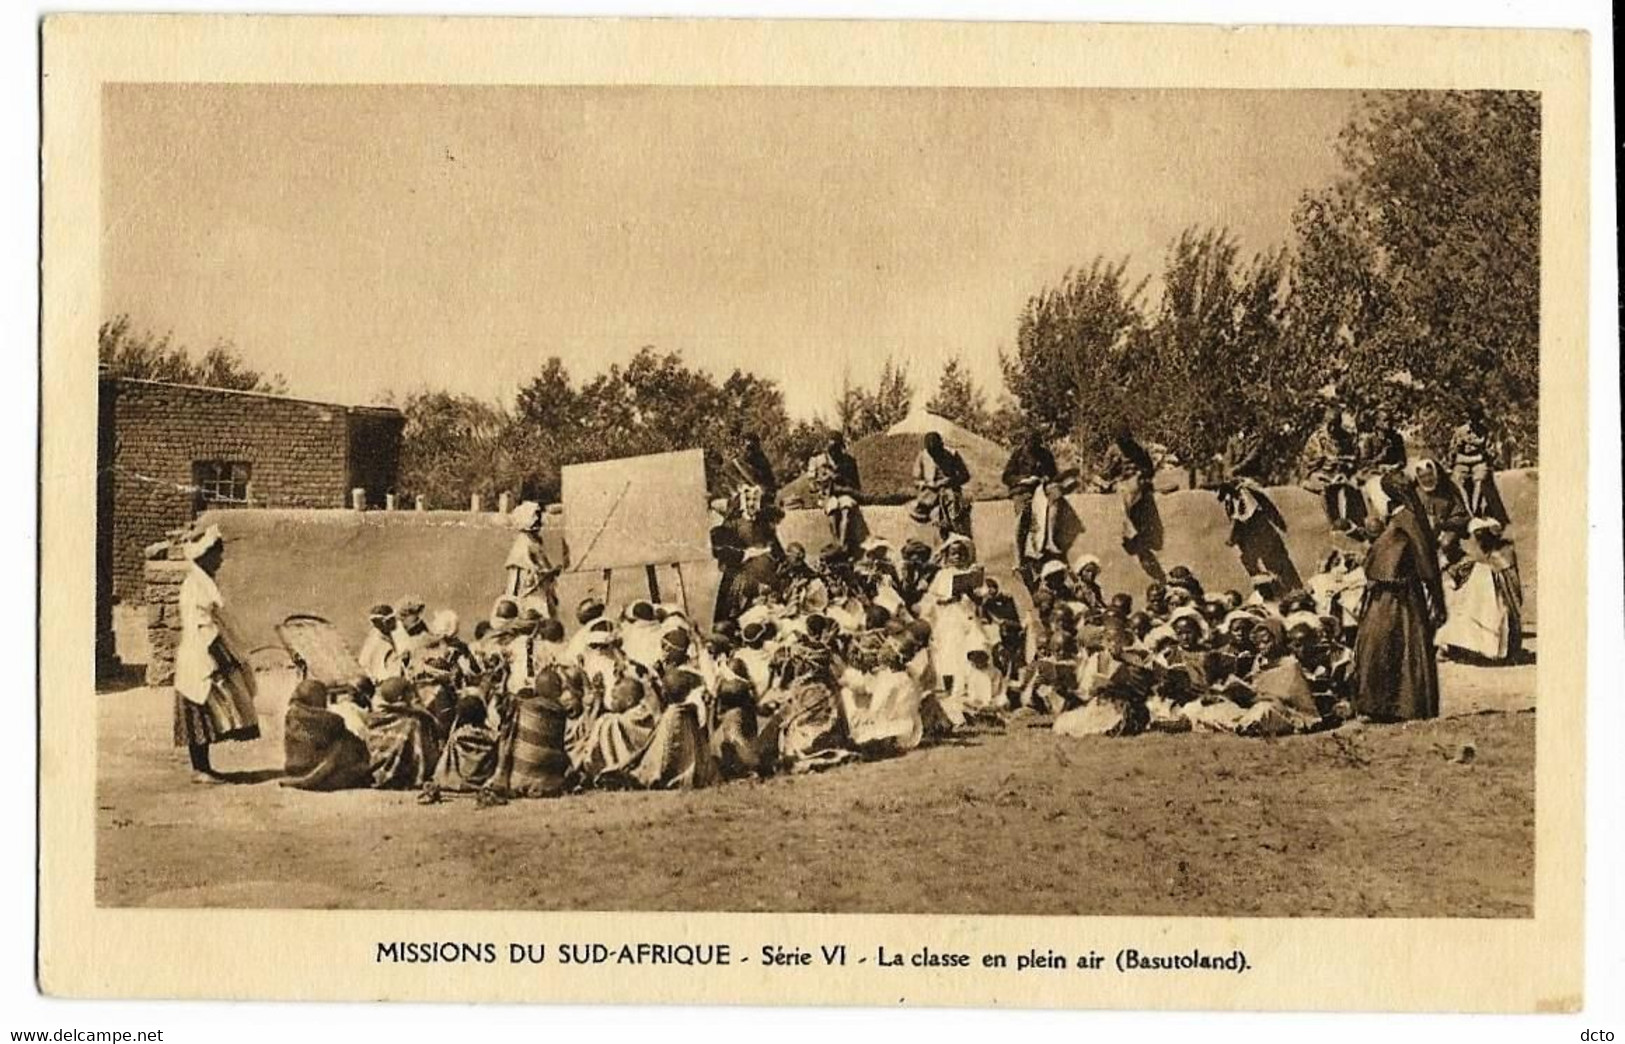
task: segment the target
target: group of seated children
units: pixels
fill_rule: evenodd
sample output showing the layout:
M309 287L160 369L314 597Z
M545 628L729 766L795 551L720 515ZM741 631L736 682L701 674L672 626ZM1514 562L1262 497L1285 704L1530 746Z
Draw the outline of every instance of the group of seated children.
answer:
M1279 735L1333 727L1348 716L1353 625L1358 607L1341 603L1350 590L1331 586L1323 603L1306 591L1280 596L1270 575L1255 576L1249 597L1234 590L1210 595L1187 567L1175 567L1164 582L1150 584L1141 607L1125 592L1104 599L1097 582L1099 560L1084 554L1069 568L1056 560L1041 567L1032 626L1033 661L1010 698L1011 705L1054 716L1054 730L1065 735L1128 735L1149 730L1181 732L1195 728L1249 735Z

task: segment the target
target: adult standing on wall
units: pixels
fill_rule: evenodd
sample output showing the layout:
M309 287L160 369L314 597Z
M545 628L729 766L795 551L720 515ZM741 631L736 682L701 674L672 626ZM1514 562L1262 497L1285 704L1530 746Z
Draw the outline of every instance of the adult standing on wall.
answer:
M1056 546L1054 529L1055 513L1050 489L1059 477L1054 457L1037 430L1030 430L1010 457L1002 475L1015 511L1015 548L1018 567L1024 567L1048 557L1058 557L1062 551Z
M511 521L518 534L505 564L507 579L505 594L518 602L520 609L536 609L545 619L558 619L558 600L554 583L561 570L551 563L541 541L542 511L538 502L526 501L512 510Z
M1152 487L1155 465L1148 451L1136 440L1125 426L1116 433L1101 470L1101 479L1121 495L1124 515L1122 546L1132 555L1156 549L1144 546L1151 531Z
M223 599L214 578L224 560L224 540L217 526L210 526L186 544L185 552L192 565L178 592L181 629L175 663L175 743L188 749L194 782L214 782L223 779L211 764L210 747L217 742L254 740L260 735L254 703L255 685L252 671L241 657L242 650L225 617Z
M857 461L847 449L844 436L838 431L830 435L824 452L813 455L807 462L806 472L810 485L819 497L835 542L850 553L855 553L865 536L858 498L861 493L861 481Z
M1464 498L1471 517L1491 517L1505 526L1510 522L1495 481L1495 447L1482 409L1475 404L1468 407L1466 421L1453 431L1448 452L1451 476Z
M914 477L917 493L911 515L917 523L934 523L942 539L954 534L971 537L971 510L963 490L970 480L969 470L960 454L945 444L940 434L933 431L925 434L922 449L915 460Z
M1387 472L1380 481L1391 505L1385 527L1372 544L1365 563L1367 588L1354 650L1355 710L1363 717L1379 721L1395 721L1437 717L1441 708L1434 636L1445 620L1445 604L1436 543L1412 479L1403 471Z
M1334 531L1349 532L1365 520L1365 504L1353 480L1358 454L1354 438L1345 426L1342 407L1335 402L1328 402L1324 408L1322 422L1310 435L1303 448L1302 457L1305 474L1302 488L1321 496L1327 519Z

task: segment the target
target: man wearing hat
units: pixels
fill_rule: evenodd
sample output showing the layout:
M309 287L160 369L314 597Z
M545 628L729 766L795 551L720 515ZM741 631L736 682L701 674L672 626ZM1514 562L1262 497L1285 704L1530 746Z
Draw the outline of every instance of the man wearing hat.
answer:
M175 744L187 747L195 783L222 780L211 764L209 747L216 742L255 740L260 735L254 703L255 689L254 675L243 659L224 612L223 598L214 578L224 559L224 539L217 526L210 526L185 544L185 553L191 564L178 596L181 631L175 659Z

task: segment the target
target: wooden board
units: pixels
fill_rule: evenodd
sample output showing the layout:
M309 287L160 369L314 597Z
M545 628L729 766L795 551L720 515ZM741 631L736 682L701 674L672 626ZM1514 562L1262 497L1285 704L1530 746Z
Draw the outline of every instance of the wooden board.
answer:
M561 472L568 571L601 574L602 570L710 560L710 530L703 452L690 450L568 466Z

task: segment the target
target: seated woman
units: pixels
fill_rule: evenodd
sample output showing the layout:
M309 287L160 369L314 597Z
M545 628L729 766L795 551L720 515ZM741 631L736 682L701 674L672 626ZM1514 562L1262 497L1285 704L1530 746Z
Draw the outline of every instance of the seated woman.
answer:
M1199 692L1222 680L1234 667L1233 660L1213 648L1209 638L1208 621L1198 610L1192 607L1185 607L1172 612L1168 626L1177 639L1177 648L1166 657L1170 667L1179 667L1188 672L1192 689Z
M585 781L593 782L604 776L610 776L624 768L644 749L653 733L662 709L653 684L634 671L623 670L603 695L601 704L584 719L584 735L572 758Z
M1502 536L1502 524L1491 518L1475 518L1468 526L1469 540L1464 546L1464 558L1447 572L1446 602L1449 616L1436 635L1437 646L1451 654L1463 653L1493 662L1515 661L1521 656L1523 595L1515 546Z
M669 666L657 689L661 710L642 748L619 768L599 775L600 785L616 783L647 789L692 789L715 784L721 777L702 717L706 712L701 676L695 671Z
M1310 612L1287 618L1288 646L1308 685L1314 704L1324 723L1335 724L1350 716L1351 709L1347 703L1348 670L1353 661L1348 651L1338 643L1337 621L1331 617L1319 617Z
M324 791L368 787L373 784L366 741L348 728L344 718L328 709L328 691L321 682L308 678L296 686L286 713L284 736L286 778L279 781L282 786L301 790Z
M435 720L418 704L413 685L405 678L388 678L377 687L367 719L369 759L374 787L381 789L416 789L431 780L439 757L440 744Z
M434 773L434 784L447 791L476 791L487 785L497 770L499 733L488 725L486 701L477 695L464 695L457 701L451 730Z
M1053 716L1079 704L1080 653L1076 638L1066 629L1054 629L1045 636L1043 646L1037 650L1021 689L1020 702L1023 707Z

